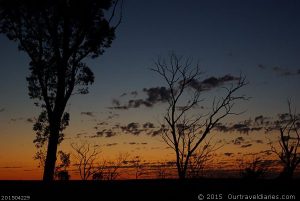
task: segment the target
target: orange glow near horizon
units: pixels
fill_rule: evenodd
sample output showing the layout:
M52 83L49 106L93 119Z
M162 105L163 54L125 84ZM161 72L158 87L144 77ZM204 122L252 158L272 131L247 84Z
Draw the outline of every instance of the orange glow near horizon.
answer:
M168 148L160 136L152 137L143 133L137 136L124 133L109 138L105 137L90 138L86 137L77 137L77 134L86 129L86 133L92 133L96 131L87 128L93 127L89 124L77 124L73 123L66 131L66 138L58 148L58 150L62 150L67 153L71 153L71 167L69 168L72 179L80 179L80 178L74 166L75 160L72 155L74 152L69 144L74 143L79 143L82 141L86 141L93 145L99 146L100 153L98 158L98 162L115 160L119 153L129 153L129 159L139 155L142 161L148 163L148 162L157 164L162 162L175 161L175 155L174 150ZM5 125L1 125L2 135L0 143L0 180L42 180L42 168L38 168L38 161L33 159L36 149L33 143L34 133L32 130L32 124L24 123L10 123ZM212 163L207 166L208 172L219 171L223 171L221 175L225 172L229 177L232 172L236 172L238 168L237 164L237 160L242 158L246 159L248 154L249 159L253 153L258 153L270 149L266 135L262 132L254 132L249 135L235 132L231 133L217 133L215 132L210 134L215 142L219 141L222 146L216 153ZM134 179L134 170L130 170L125 173L124 169L120 169L120 175L119 179ZM240 144L232 144L237 137L243 137L243 143L248 144L252 144L250 147L242 148ZM151 177L155 178L156 174L152 172ZM280 166L272 168L279 170ZM150 178L144 175L140 178ZM275 141L277 136L275 133L274 138ZM262 142L256 143L257 139ZM267 156L264 160L270 159Z

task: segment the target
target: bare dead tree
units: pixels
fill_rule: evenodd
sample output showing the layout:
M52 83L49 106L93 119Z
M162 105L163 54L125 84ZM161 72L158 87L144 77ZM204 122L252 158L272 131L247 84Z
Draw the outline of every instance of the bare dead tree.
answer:
M212 137L209 141L206 142L205 141L203 146L199 147L197 151L191 156L187 173L187 177L192 178L200 178L204 176L204 171L208 164L212 162L215 156L215 152L223 146L216 142L217 143L212 143L211 141Z
M275 144L270 141L271 151L277 155L283 165L283 169L279 177L283 179L291 179L293 176L295 170L300 162L300 154L299 150L300 144L300 136L299 132L300 128L300 114L296 115L296 111L292 112L291 103L292 102L288 101L288 113L280 115L279 120L275 122L275 126L271 130L275 129L279 131L280 135L278 140L279 148L273 145Z
M218 98L214 98L212 104L211 111L204 114L199 114L199 102L203 101L200 97L200 92L206 91L210 90L205 83L199 81L199 79L201 74L198 63L195 67L192 66L192 62L189 58L185 59L172 53L168 61L159 58L155 63L155 67L152 70L160 75L167 82L167 89L169 93L167 98L168 104L168 108L164 119L166 122L167 126L164 125L163 130L162 137L166 144L174 150L176 155L176 163L179 179L185 179L188 166L191 157L206 137L219 121L229 115L238 114L231 111L236 100L245 100L246 96L235 96L234 94L241 88L247 84L244 77L240 77L232 80L236 81L235 85L232 83L230 87L224 87L225 91L225 96ZM233 76L226 76L227 82ZM219 81L215 77L213 81Z
M96 168L96 170L92 177L93 180L116 180L120 175L119 169L123 167L124 164L126 163L129 156L129 154L127 153L119 153L115 160L111 160L111 161L104 160L100 163L98 165Z
M265 164L263 159L258 154L254 154L251 156L253 157L247 160L244 156L241 160L240 158L239 162L240 174L242 178L247 179L256 179L261 178L266 175L266 174L268 171L268 166Z
M131 163L132 161L132 166L135 172L135 179L137 179L141 176L145 174L146 174L144 164L142 162L142 158L140 156L136 156L132 159Z
M118 170L124 165L126 161L129 156L129 154L127 153L119 153L118 157L113 161L108 162L108 165L106 167L106 179L109 180L116 180L117 178L120 174Z
M166 178L168 173L167 172L167 168L168 168L166 164L164 163L162 163L157 166L156 174L158 179L164 179Z
M72 143L71 146L75 152L74 154L73 154L76 160L75 166L76 166L79 172L80 176L82 180L88 180L91 176L97 172L96 161L97 157L100 153L100 152L99 148L95 146L90 146L92 145L87 142L81 142L81 144L78 144Z

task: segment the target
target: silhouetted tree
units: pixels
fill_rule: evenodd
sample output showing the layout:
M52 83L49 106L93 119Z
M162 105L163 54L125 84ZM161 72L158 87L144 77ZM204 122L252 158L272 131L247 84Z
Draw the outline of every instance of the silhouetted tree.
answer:
M187 176L187 177L192 178L199 178L204 176L204 170L208 164L212 162L214 158L215 154L215 151L222 147L222 146L217 143L212 144L210 139L209 141L205 142L203 146L199 147L197 151L195 151L195 153L191 155L188 167Z
M59 151L58 154L60 159L60 163L57 167L56 165L55 174L55 175L58 179L59 180L69 180L70 178L70 176L67 169L70 165L71 162L70 157L70 153L64 153L63 151Z
M259 156L255 154L250 160L247 160L244 158L239 161L240 170L240 174L242 178L247 179L256 179L261 178L265 175L268 170L268 168L264 162Z
M58 143L63 139L62 131L64 127L68 125L69 114L64 112L66 105L71 95L75 93L80 94L84 94L88 93L88 85L93 83L94 79L93 73L83 60L86 58L95 58L104 53L105 48L109 48L115 36L115 30L121 21L121 17L114 27L111 24L119 0L78 0L74 1L64 0L54 0L50 1L44 0L0 0L0 33L4 33L10 40L18 42L19 48L27 53L30 59L30 70L31 74L27 77L29 93L30 98L39 100L36 104L44 108L39 119L43 121L45 129L35 128L38 132L35 142L43 144L48 141L48 146L43 178L46 182L53 180L55 166L57 147ZM114 7L111 16L108 20L104 12L110 9Z
M123 153L119 153L118 157L113 161L108 162L108 165L106 167L106 175L107 180L113 180L117 179L117 177L121 174L118 171L125 163L127 159L129 156L129 154L127 153L121 154Z
M162 133L163 140L175 151L176 157L176 163L179 179L185 179L190 159L199 146L210 132L221 119L231 114L236 114L231 111L235 101L245 99L245 96L234 96L235 92L246 85L245 78L239 77L235 86L233 83L230 88L225 88L225 96L219 99L214 99L212 104L211 111L206 114L200 114L195 109L199 108L200 96L200 92L207 90L205 83L201 83L199 79L201 74L198 64L194 68L190 59L184 59L172 53L167 61L159 58L155 63L155 68L151 69L156 72L166 81L168 94L163 95L167 99L168 105L167 114L163 117L167 124L163 126ZM215 78L208 82L217 81L219 81ZM215 86L219 83L211 83ZM229 76L224 80L228 80Z
M156 174L158 179L164 179L166 178L168 174L167 169L168 168L166 164L164 163L162 163L158 165L156 170Z
M97 157L100 153L98 147L92 145L86 142L82 142L79 144L72 143L71 146L75 152L74 154L73 154L76 160L75 163L75 167L76 165L80 176L82 180L88 180L93 174L97 173L97 169L96 164Z
M119 175L120 177L120 174L118 170L125 164L129 155L128 153L119 153L118 157L115 160L109 161L104 160L96 169L97 169L95 173L93 174L92 179L95 180L116 180Z
M60 180L69 180L70 176L67 169L69 167L70 163L70 154L62 151L58 151L58 157L60 160L57 165L55 169L55 177ZM46 157L46 151L42 149L39 149L36 153L34 157L34 160L38 160L39 162L38 168L39 167L43 167L44 169Z
M271 147L271 151L277 155L284 167L279 177L283 179L291 179L293 176L295 170L300 162L300 154L299 150L300 144L300 136L299 132L300 128L300 115L295 112L292 112L291 106L291 102L288 100L288 113L282 114L279 116L279 120L275 122L275 127L271 128L273 130L277 130L281 133L278 141L280 146L279 149L274 146L273 143L270 143Z
M142 158L140 156L136 156L132 159L131 163L132 161L132 166L135 172L135 179L137 179L141 176L145 174L146 174L144 164L142 162Z

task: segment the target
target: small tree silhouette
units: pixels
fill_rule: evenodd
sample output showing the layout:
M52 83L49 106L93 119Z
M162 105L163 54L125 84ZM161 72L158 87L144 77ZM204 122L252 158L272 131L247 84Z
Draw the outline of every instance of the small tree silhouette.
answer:
M222 147L222 144L220 147L217 142L213 144L212 145L211 140L210 140L206 142L205 143L202 147L199 147L197 151L191 156L187 173L187 177L190 178L200 178L204 176L204 170L207 165L213 161L215 155L215 151L216 151Z
M94 74L84 61L85 58L95 58L103 54L106 48L110 47L112 41L115 37L115 30L120 23L121 17L114 27L111 24L115 11L118 0L79 0L75 1L63 0L43 1L45 0L28 0L24 1L16 0L1 0L0 5L0 33L6 34L7 38L18 43L19 49L25 51L28 55L30 59L30 75L27 79L30 98L37 100L36 106L42 106L42 112L39 119L43 121L43 128L33 127L37 134L37 138L35 141L43 144L48 141L47 153L45 163L43 179L47 181L53 180L54 176L57 148L59 142L63 139L62 130L68 124L69 114L65 112L65 108L69 99L72 94L84 94L88 93L88 85L92 84L94 80ZM112 16L106 19L105 11L109 10L113 6Z
M296 112L292 112L291 106L291 102L288 100L288 113L282 114L279 116L279 120L275 122L275 127L271 128L271 130L277 130L281 133L278 141L280 146L279 149L275 147L273 143L270 141L271 151L277 155L284 167L282 171L279 176L279 178L284 179L291 179L293 176L295 170L300 162L300 154L299 150L300 144L300 136L299 132L300 128L300 115L297 115Z
M132 166L134 170L135 174L135 179L139 179L139 177L145 174L146 174L145 167L143 163L142 158L139 156L135 156L135 158L134 156L132 160L131 163L132 161Z
M239 160L240 172L241 177L245 179L256 179L261 178L265 175L268 170L268 167L266 166L261 158L255 154L256 155L253 155L252 159L248 160L243 159Z
M214 77L204 83L198 80L201 74L198 63L194 68L190 59L185 59L172 53L167 61L160 58L155 62L155 67L150 70L152 70L160 75L166 82L167 86L166 91L170 94L164 94L164 98L167 98L168 108L164 120L166 121L166 125L162 123L162 137L166 144L174 150L176 158L176 163L179 179L185 179L189 163L191 158L199 146L218 122L227 116L233 114L232 109L236 100L245 100L245 96L235 96L234 94L241 88L246 85L245 78L240 77L236 78L228 75L221 79L222 82L230 80L234 80L238 82L227 89L225 86L225 96L219 99L214 98L212 104L211 111L205 114L201 114L195 109L200 109L199 104L202 100L200 98L200 92L211 89L207 85L209 82L214 87L218 86L218 79Z
M81 142L81 144L78 144L72 143L71 146L75 152L74 154L73 154L76 160L75 162L75 166L77 167L79 174L82 180L87 180L96 173L97 173L96 161L97 157L100 153L99 149L95 146L91 146L89 143L85 142Z
M168 168L169 168L167 163L165 162L161 162L161 163L157 165L156 174L157 178L160 179L166 179L168 175Z
M93 175L92 178L94 180L116 180L120 175L119 170L126 162L129 155L128 153L119 153L118 157L114 160L112 161L108 161L104 160L101 164L97 166L96 171Z

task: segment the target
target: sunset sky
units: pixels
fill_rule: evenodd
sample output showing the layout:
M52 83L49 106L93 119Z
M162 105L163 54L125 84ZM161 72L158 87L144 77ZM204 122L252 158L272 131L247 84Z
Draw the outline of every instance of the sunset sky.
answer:
M296 0L281 1L273 0L232 0L222 1L208 0L204 1L190 0L139 1L135 0L124 0L123 20L116 32L116 38L109 49L99 58L86 60L95 75L95 81L87 95L74 95L69 101L66 109L71 115L70 126L65 130L66 138L58 149L71 152L70 143L86 140L95 145L100 145L102 152L101 157L112 159L120 152L128 152L132 157L138 155L144 159L153 162L171 160L174 154L163 141L160 136L153 137L143 130L143 125L148 122L153 123L155 127L151 130L158 129L167 105L158 101L151 107L142 106L123 110L113 109L115 101L119 101L121 105L126 105L129 100L147 99L147 89L165 86L164 80L150 70L158 56L165 57L172 51L179 55L193 58L194 62L199 64L203 73L203 80L213 76L217 78L227 75L237 76L244 74L249 84L239 92L247 95L250 99L236 105L233 111L240 112L245 111L242 115L227 117L222 123L240 123L250 119L253 121L261 115L270 119L275 119L277 114L287 112L287 99L291 99L294 107L300 111L300 2ZM25 52L18 51L17 44L0 35L0 161L0 179L42 179L42 170L37 168L39 162L32 160L36 149L32 141L36 135L32 129L33 122L40 112L40 108L34 106L34 101L29 99L26 78L29 74L28 65L29 60ZM230 132L214 132L215 139L227 142L218 152L217 164L242 154L253 153L269 149L264 131L244 133L234 130ZM210 100L222 90L216 89L203 93L205 107L211 106ZM116 125L126 127L131 123L136 123L138 131L135 135L123 129L111 129Z

